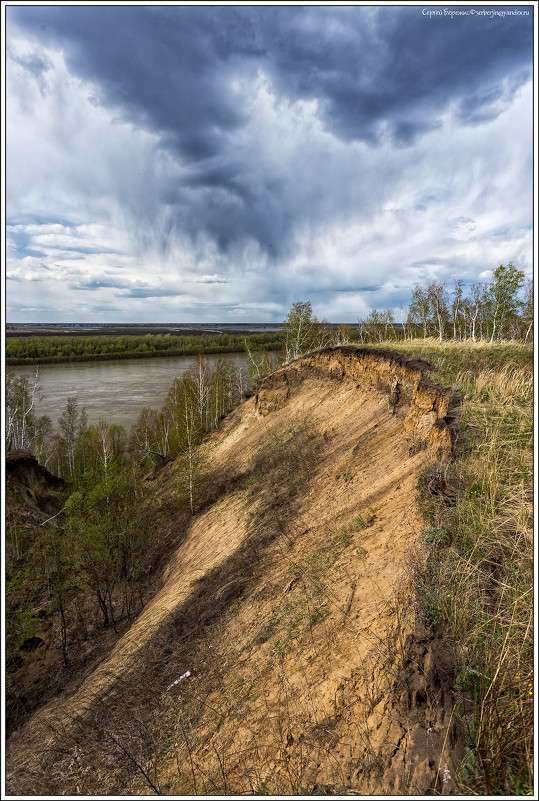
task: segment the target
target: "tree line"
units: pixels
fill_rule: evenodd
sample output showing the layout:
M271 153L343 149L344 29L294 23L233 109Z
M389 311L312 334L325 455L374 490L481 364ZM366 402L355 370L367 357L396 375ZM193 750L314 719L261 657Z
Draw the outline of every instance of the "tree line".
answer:
M507 339L528 342L532 340L534 303L533 283L530 279L526 285L524 274L511 263L495 268L490 282L472 284L468 295L464 291L464 282L458 278L450 290L446 283L435 281L426 287L417 286L413 289L409 308L401 311L401 320L397 322L390 308L383 311L373 309L367 317L358 320L356 328L346 325L330 326L326 320L319 321L314 314L310 302L294 302L284 323L283 362L287 363L310 351L324 347L353 343L365 344L435 337L441 342L445 340L497 341Z
M199 352L212 353L242 351L246 337L232 334L207 334L198 335L182 335L160 334L110 336L93 336L11 337L6 340L6 364L12 364L30 362L58 362L72 360L89 360L103 358L123 358L168 355L193 355ZM267 332L247 335L249 341L255 349L271 349L280 348L282 341L282 332Z
M533 328L533 283L530 279L526 285L524 273L511 263L495 268L490 282L477 282L471 285L468 295L464 291L464 282L457 278L450 289L445 282L434 281L426 287L417 285L413 290L407 314L402 313L400 322L396 323L392 312L373 310L367 318L358 321L359 342L436 337L440 341L449 340L494 341L506 339L531 341Z

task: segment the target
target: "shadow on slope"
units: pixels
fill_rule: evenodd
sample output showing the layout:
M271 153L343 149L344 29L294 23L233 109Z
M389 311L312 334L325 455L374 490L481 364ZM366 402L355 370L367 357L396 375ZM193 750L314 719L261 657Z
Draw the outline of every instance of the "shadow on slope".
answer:
M411 496L418 473L429 454L406 434L413 386L405 400L388 407L389 388L379 376L359 393L361 375L347 381L344 369L330 389L319 363L308 378L294 370L283 383L283 371L265 383L265 415L260 413L260 393L223 426L233 434L245 415L247 433L230 460L224 457L207 480L206 502L193 525L203 525L206 512L235 502L245 516L246 530L231 554L199 577L181 603L165 612L158 628L119 676L115 672L100 698L77 696L49 721L55 735L45 749L34 743L33 753L19 762L12 785L19 793L150 792L187 794L373 792L446 792L452 789L450 750L457 750L457 732L450 713L453 662L447 649L414 629L413 597L399 574L405 554L413 548L418 522ZM437 396L422 395L416 415L424 440L438 419ZM257 444L246 465L241 463L249 444L249 425ZM414 387L424 373L414 368Z

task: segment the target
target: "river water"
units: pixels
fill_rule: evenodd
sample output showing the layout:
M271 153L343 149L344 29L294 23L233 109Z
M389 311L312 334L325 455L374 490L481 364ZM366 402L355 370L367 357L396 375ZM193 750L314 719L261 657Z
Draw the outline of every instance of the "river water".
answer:
M89 424L96 424L102 416L110 423L122 424L127 430L136 420L144 407L155 409L161 408L174 378L181 377L197 359L193 356L140 359L49 364L39 365L39 382L42 388L42 399L36 407L37 416L48 415L55 426L69 396L77 396L80 407L86 407ZM246 355L242 353L210 354L205 357L213 368L219 358L231 360L236 364L247 367ZM10 367L9 372L17 376L27 373L34 375L36 367Z

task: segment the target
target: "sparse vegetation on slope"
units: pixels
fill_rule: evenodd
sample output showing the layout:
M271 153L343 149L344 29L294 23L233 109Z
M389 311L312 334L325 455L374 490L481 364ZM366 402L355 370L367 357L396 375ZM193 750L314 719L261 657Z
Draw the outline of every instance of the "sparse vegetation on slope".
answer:
M455 714L462 718L467 736L467 753L460 769L460 791L483 794L526 794L533 789L533 348L516 343L439 343L429 340L395 347L432 363L440 380L453 385L460 398L458 409L460 429L455 463L448 467L425 469L418 483L427 524L423 535L428 557L425 565L418 566L416 579L421 611L429 625L438 627L444 637L455 644L458 661Z

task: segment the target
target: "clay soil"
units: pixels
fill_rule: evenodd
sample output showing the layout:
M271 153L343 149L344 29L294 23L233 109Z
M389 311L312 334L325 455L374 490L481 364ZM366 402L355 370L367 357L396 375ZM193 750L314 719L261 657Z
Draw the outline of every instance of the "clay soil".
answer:
M450 649L417 623L412 570L423 559L419 545L423 522L417 507L416 482L424 466L450 457L451 441L447 426L448 393L428 383L426 366L391 355L339 349L301 360L263 380L256 394L230 415L205 445L206 477L203 502L170 561L160 590L109 654L74 691L43 706L7 743L8 791L12 794L154 794L190 795L287 794L454 794L454 771L462 753L458 729L452 716L454 667ZM173 496L179 476L174 462L165 465L154 482L165 499Z

